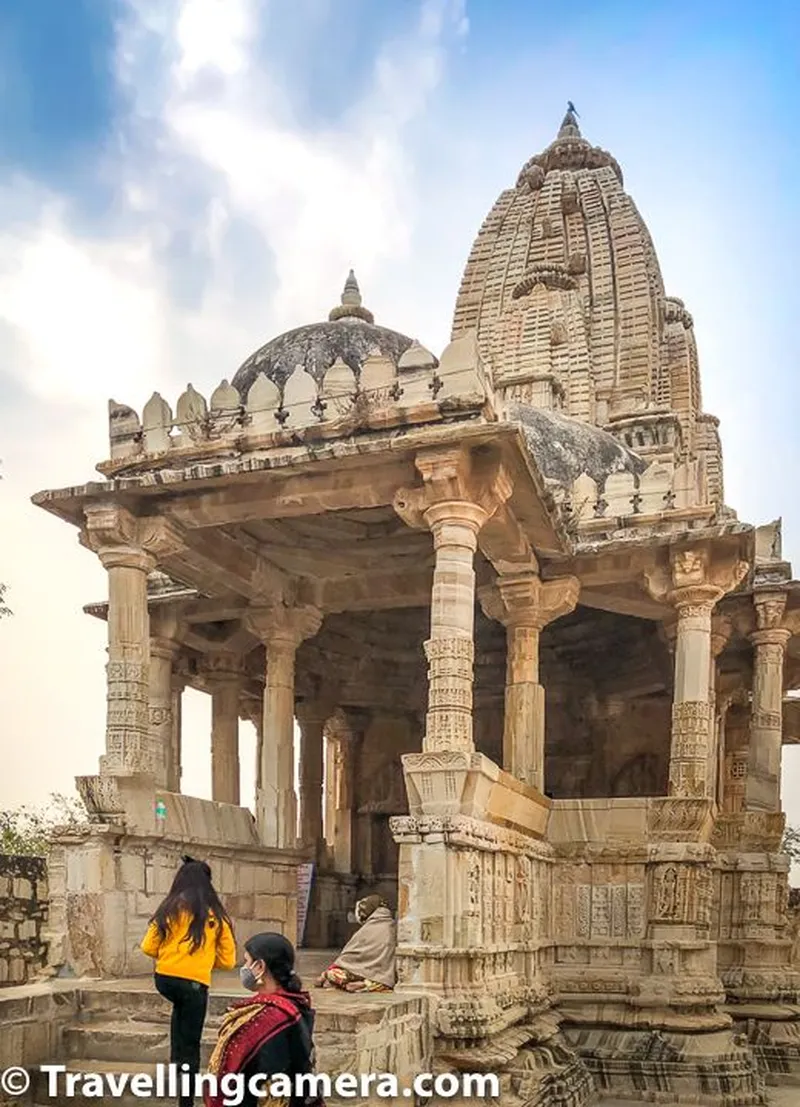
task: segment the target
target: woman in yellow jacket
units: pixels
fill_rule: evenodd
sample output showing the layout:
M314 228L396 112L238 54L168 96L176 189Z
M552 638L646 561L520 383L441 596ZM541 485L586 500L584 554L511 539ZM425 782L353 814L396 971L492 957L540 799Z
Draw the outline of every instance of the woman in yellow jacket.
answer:
M170 1062L176 1066L181 1088L185 1087L183 1073L189 1072L192 1089L200 1066L201 1039L206 1015L211 974L214 969L231 970L236 965L236 947L231 922L212 884L210 866L185 856L169 893L155 912L141 946L143 952L155 960L155 985L159 993L172 1004ZM181 1107L192 1107L193 1096L180 1096Z

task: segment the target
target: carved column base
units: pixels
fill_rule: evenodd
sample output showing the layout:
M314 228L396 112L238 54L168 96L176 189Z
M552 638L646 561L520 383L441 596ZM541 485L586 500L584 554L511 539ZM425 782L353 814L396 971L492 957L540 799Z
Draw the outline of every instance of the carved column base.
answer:
M546 1011L482 1044L461 1048L445 1039L437 1039L434 1060L434 1072L489 1072L497 1075L500 1083L500 1101L504 1107L526 1107L532 1103L540 1107L589 1107L597 1102L595 1082L585 1063L569 1045L560 1029L560 1018L554 1011ZM468 1107L475 1099L449 1100L458 1107Z
M462 814L507 826L539 838L545 835L552 802L537 790L515 779L482 754L475 753L441 751L427 753L403 755L402 760L411 816L441 816Z

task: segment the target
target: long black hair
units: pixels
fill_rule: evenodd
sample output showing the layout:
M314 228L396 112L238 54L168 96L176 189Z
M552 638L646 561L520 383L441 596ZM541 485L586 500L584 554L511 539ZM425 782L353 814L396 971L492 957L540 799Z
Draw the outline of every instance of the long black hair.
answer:
M303 991L302 981L295 971L295 951L292 943L281 934L274 932L266 932L255 935L245 942L245 949L254 961L261 961L279 986L286 992L297 994Z
M225 922L232 927L231 921L212 884L211 870L208 864L185 856L172 884L171 889L156 911L151 921L155 922L162 940L166 938L170 924L175 922L182 910L188 912L192 918L185 940L191 942L192 954L203 945L207 925L220 925Z

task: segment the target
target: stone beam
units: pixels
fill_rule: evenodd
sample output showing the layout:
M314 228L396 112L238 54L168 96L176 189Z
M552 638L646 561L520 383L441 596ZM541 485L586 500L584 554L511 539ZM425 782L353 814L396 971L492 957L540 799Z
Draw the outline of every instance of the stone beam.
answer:
M499 574L526 572L538 572L538 563L529 541L508 502L500 505L482 527L478 536L478 547Z
M306 474L270 479L262 475L258 482L237 483L231 487L179 496L164 503L164 511L188 529L216 527L262 520L320 514L330 511L359 509L391 505L397 489L414 475L412 463L399 460L390 465L379 465L359 469L338 469L319 474Z
M350 577L324 581L319 589L319 606L326 613L357 611L373 611L430 606L433 575L433 566L426 569L377 573L365 573Z
M580 605L590 608L652 621L662 621L672 613L670 608L649 598L637 587L626 588L622 585L617 588L581 588Z
M248 609L248 603L234 594L212 599L199 599L186 604L182 611L182 619L184 623L189 624L228 621L242 618Z
M171 557L164 560L164 566L204 591L208 591L209 587L236 593L251 600L273 597L278 598L293 597L296 592L296 582L285 572L222 532L205 531L201 534L183 531L184 546Z

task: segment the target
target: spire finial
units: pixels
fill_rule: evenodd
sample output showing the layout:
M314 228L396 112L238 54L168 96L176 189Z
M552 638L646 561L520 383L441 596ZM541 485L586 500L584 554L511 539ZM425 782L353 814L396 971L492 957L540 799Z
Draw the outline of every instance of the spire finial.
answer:
M374 318L371 312L362 305L362 299L359 286L353 270L350 269L341 297L341 304L333 308L329 314L329 321L335 321L348 318L358 318L370 323L374 323Z
M351 306L361 306L362 300L358 283L353 269L350 269L344 288L341 299L342 305Z
M581 133L577 120L579 117L572 101L567 101L567 110L560 127L558 135L558 139L567 138L581 138Z

